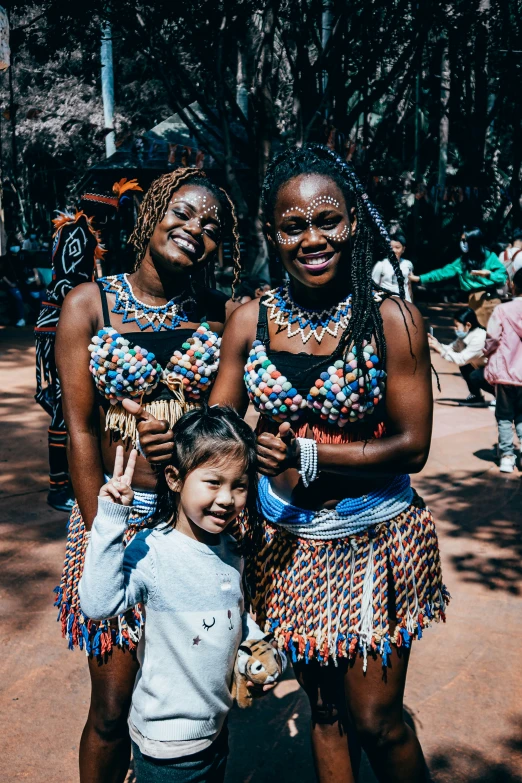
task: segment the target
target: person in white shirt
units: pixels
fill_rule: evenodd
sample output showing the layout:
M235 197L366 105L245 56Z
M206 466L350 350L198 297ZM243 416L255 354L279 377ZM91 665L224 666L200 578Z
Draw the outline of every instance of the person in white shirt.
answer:
M510 278L514 275L512 269L515 258L522 259L522 229L518 228L513 230L511 237L511 244L499 254L499 260L503 263Z
M399 263L404 282L406 300L412 302L412 295L411 284L409 280L409 275L413 273L413 266L412 262L403 258L404 253L406 249L406 240L404 235L400 232L396 232L390 236L391 246ZM399 284L396 273L390 260L385 258L374 265L372 272L372 278L374 282L383 288L399 294Z
M486 330L480 326L475 311L470 308L466 308L456 313L454 320L454 324L456 339L453 343L444 345L429 333L428 340L430 347L448 361L457 365L469 389L469 394L462 404L483 406L487 404L481 391L486 391L494 395L494 389L484 378L484 367L485 363L484 350L486 339Z

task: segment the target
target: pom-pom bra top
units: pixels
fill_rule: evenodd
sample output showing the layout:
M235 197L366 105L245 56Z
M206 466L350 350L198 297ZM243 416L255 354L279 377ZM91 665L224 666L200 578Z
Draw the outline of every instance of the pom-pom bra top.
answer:
M119 332L112 327L106 293L106 278L98 281L100 291L104 326L92 337L89 349L91 354L90 368L98 393L114 406L124 398L148 398L161 381L166 387L153 396L155 400L168 399L174 394L179 398L196 403L207 397L217 374L221 339L204 320L198 328L178 328L168 331Z
M299 423L310 418L334 428L344 428L347 424L371 422L379 427L382 435L382 416L373 414L382 407L386 374L381 367L370 339L363 341L366 374L364 378L357 364L355 347L348 353L346 365L343 359L343 349L338 348L328 356L313 356L304 352L298 353L271 350L269 334L267 308L263 304L264 297L260 300L256 339L252 346L245 369L244 379L250 400L265 421L279 424L285 421Z

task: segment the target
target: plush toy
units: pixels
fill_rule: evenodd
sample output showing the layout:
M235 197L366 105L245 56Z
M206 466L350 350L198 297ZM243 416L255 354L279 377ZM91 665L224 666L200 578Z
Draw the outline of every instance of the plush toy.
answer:
M281 651L274 648L272 643L273 636L269 635L261 639L248 639L239 647L234 670L234 679L232 687L232 697L236 699L238 706L244 708L251 706L253 701L253 695L247 686L247 682L251 682L260 689L265 685L273 683L277 681L286 668L286 655Z

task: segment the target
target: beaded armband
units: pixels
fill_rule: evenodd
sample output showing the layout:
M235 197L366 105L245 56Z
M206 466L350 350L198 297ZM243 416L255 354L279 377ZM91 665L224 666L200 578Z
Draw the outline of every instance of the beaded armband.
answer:
M204 322L182 346L183 351L177 350L172 355L164 373L163 381L168 385L174 382L182 383L186 397L194 401L201 400L201 395L208 392L218 371L221 339L215 333L211 331L208 323Z
M133 398L141 396L153 390L159 382L162 370L153 353L137 345L131 346L129 341L112 328L104 327L92 339L89 349L91 354L90 367L97 389L113 404L127 397Z

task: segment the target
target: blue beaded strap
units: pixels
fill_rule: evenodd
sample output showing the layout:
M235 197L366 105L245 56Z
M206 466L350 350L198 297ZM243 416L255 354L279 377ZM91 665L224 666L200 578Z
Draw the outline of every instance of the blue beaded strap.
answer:
M409 475L397 475L386 486L358 498L347 498L339 502L335 508L316 511L300 508L279 498L274 492L267 477L262 476L259 482L258 493L260 510L264 518L270 523L284 528L296 536L312 539L329 539L356 535L376 525L390 520L407 509L413 500L413 491L411 487Z
M195 305L196 301L192 296L174 297L164 305L158 306L149 305L136 298L125 273L100 279L104 291L115 295L115 302L112 312L123 316L123 324L135 322L141 331L150 328L156 332L162 329L173 330L177 329L182 322L188 322L189 318L184 309L189 304Z

